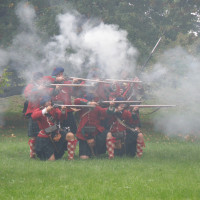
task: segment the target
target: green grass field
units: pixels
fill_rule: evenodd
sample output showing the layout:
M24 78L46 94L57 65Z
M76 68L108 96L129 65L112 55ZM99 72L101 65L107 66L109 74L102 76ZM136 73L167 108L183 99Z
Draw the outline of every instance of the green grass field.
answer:
M74 161L67 161L67 152L61 160L53 162L34 160L29 160L29 152L26 122L21 116L22 100L19 96L15 98L5 100L12 103L5 114L5 126L1 128L0 133L0 199L41 199L81 199L79 200L89 199L107 200L121 199L200 199L200 142L197 138L195 141L182 138L169 138L160 133L154 133L151 128L144 123L144 127L146 147L142 159L125 157L108 160L106 155L102 157L85 161L78 159L78 152L76 152L76 156ZM149 122L148 116L144 121Z

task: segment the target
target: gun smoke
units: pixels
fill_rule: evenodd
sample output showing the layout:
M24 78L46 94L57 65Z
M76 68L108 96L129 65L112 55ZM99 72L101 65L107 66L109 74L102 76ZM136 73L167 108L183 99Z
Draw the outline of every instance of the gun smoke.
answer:
M16 9L16 14L20 22L19 32L14 38L11 46L6 49L0 49L0 66L4 66L7 64L11 65L18 69L21 73L23 72L26 79L30 82L32 73L36 71L43 71L46 75L50 75L54 67L60 66L64 67L67 74L72 75L83 74L83 71L88 71L91 67L98 66L109 77L117 77L119 72L120 71L128 66L134 72L137 56L138 54L136 49L131 45L127 39L127 32L119 29L118 25L107 25L97 19L86 19L77 12L73 11L58 15L56 21L59 27L60 33L51 38L47 42L42 40L42 32L36 28L35 24L37 21L37 17L33 7L24 3L19 3Z
M151 73L146 73L143 78L146 81L151 85L151 89L150 93L155 99L158 104L173 104L177 105L176 108L166 109L160 109L159 112L160 115L154 118L155 127L156 131L164 132L169 135L199 135L200 126L199 111L200 88L199 79L200 67L199 69L200 60L197 58L191 55L185 50L181 47L177 47L169 50L160 56L159 62L154 65Z

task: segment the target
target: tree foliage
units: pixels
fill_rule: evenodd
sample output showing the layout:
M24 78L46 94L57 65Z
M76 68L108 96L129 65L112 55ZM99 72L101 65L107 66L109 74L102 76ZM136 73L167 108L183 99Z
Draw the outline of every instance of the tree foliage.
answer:
M0 76L0 94L3 93L5 87L8 87L10 85L9 82L9 78L7 77L11 74L6 70L8 69L4 69L1 75Z

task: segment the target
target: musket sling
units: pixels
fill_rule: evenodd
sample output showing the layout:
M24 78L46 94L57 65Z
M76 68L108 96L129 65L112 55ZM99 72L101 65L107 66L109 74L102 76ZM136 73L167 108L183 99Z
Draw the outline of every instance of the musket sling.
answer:
M45 129L44 129L47 134L51 134L49 133L56 131L58 128L56 124L54 125L49 127Z

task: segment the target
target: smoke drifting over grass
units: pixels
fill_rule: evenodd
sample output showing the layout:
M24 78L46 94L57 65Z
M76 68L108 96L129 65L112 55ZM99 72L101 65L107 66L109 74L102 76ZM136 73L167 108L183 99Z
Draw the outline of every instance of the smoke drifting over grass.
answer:
M200 59L196 58L180 47L176 47L167 51L160 57L159 61L153 68L152 72L144 75L144 80L148 80L152 88L151 94L155 97L158 104L160 103L169 104L175 104L178 106L175 108L162 109L158 112L162 115L154 119L156 130L164 132L170 135L200 135L200 111L199 107L200 91L200 83L199 79L200 69Z

